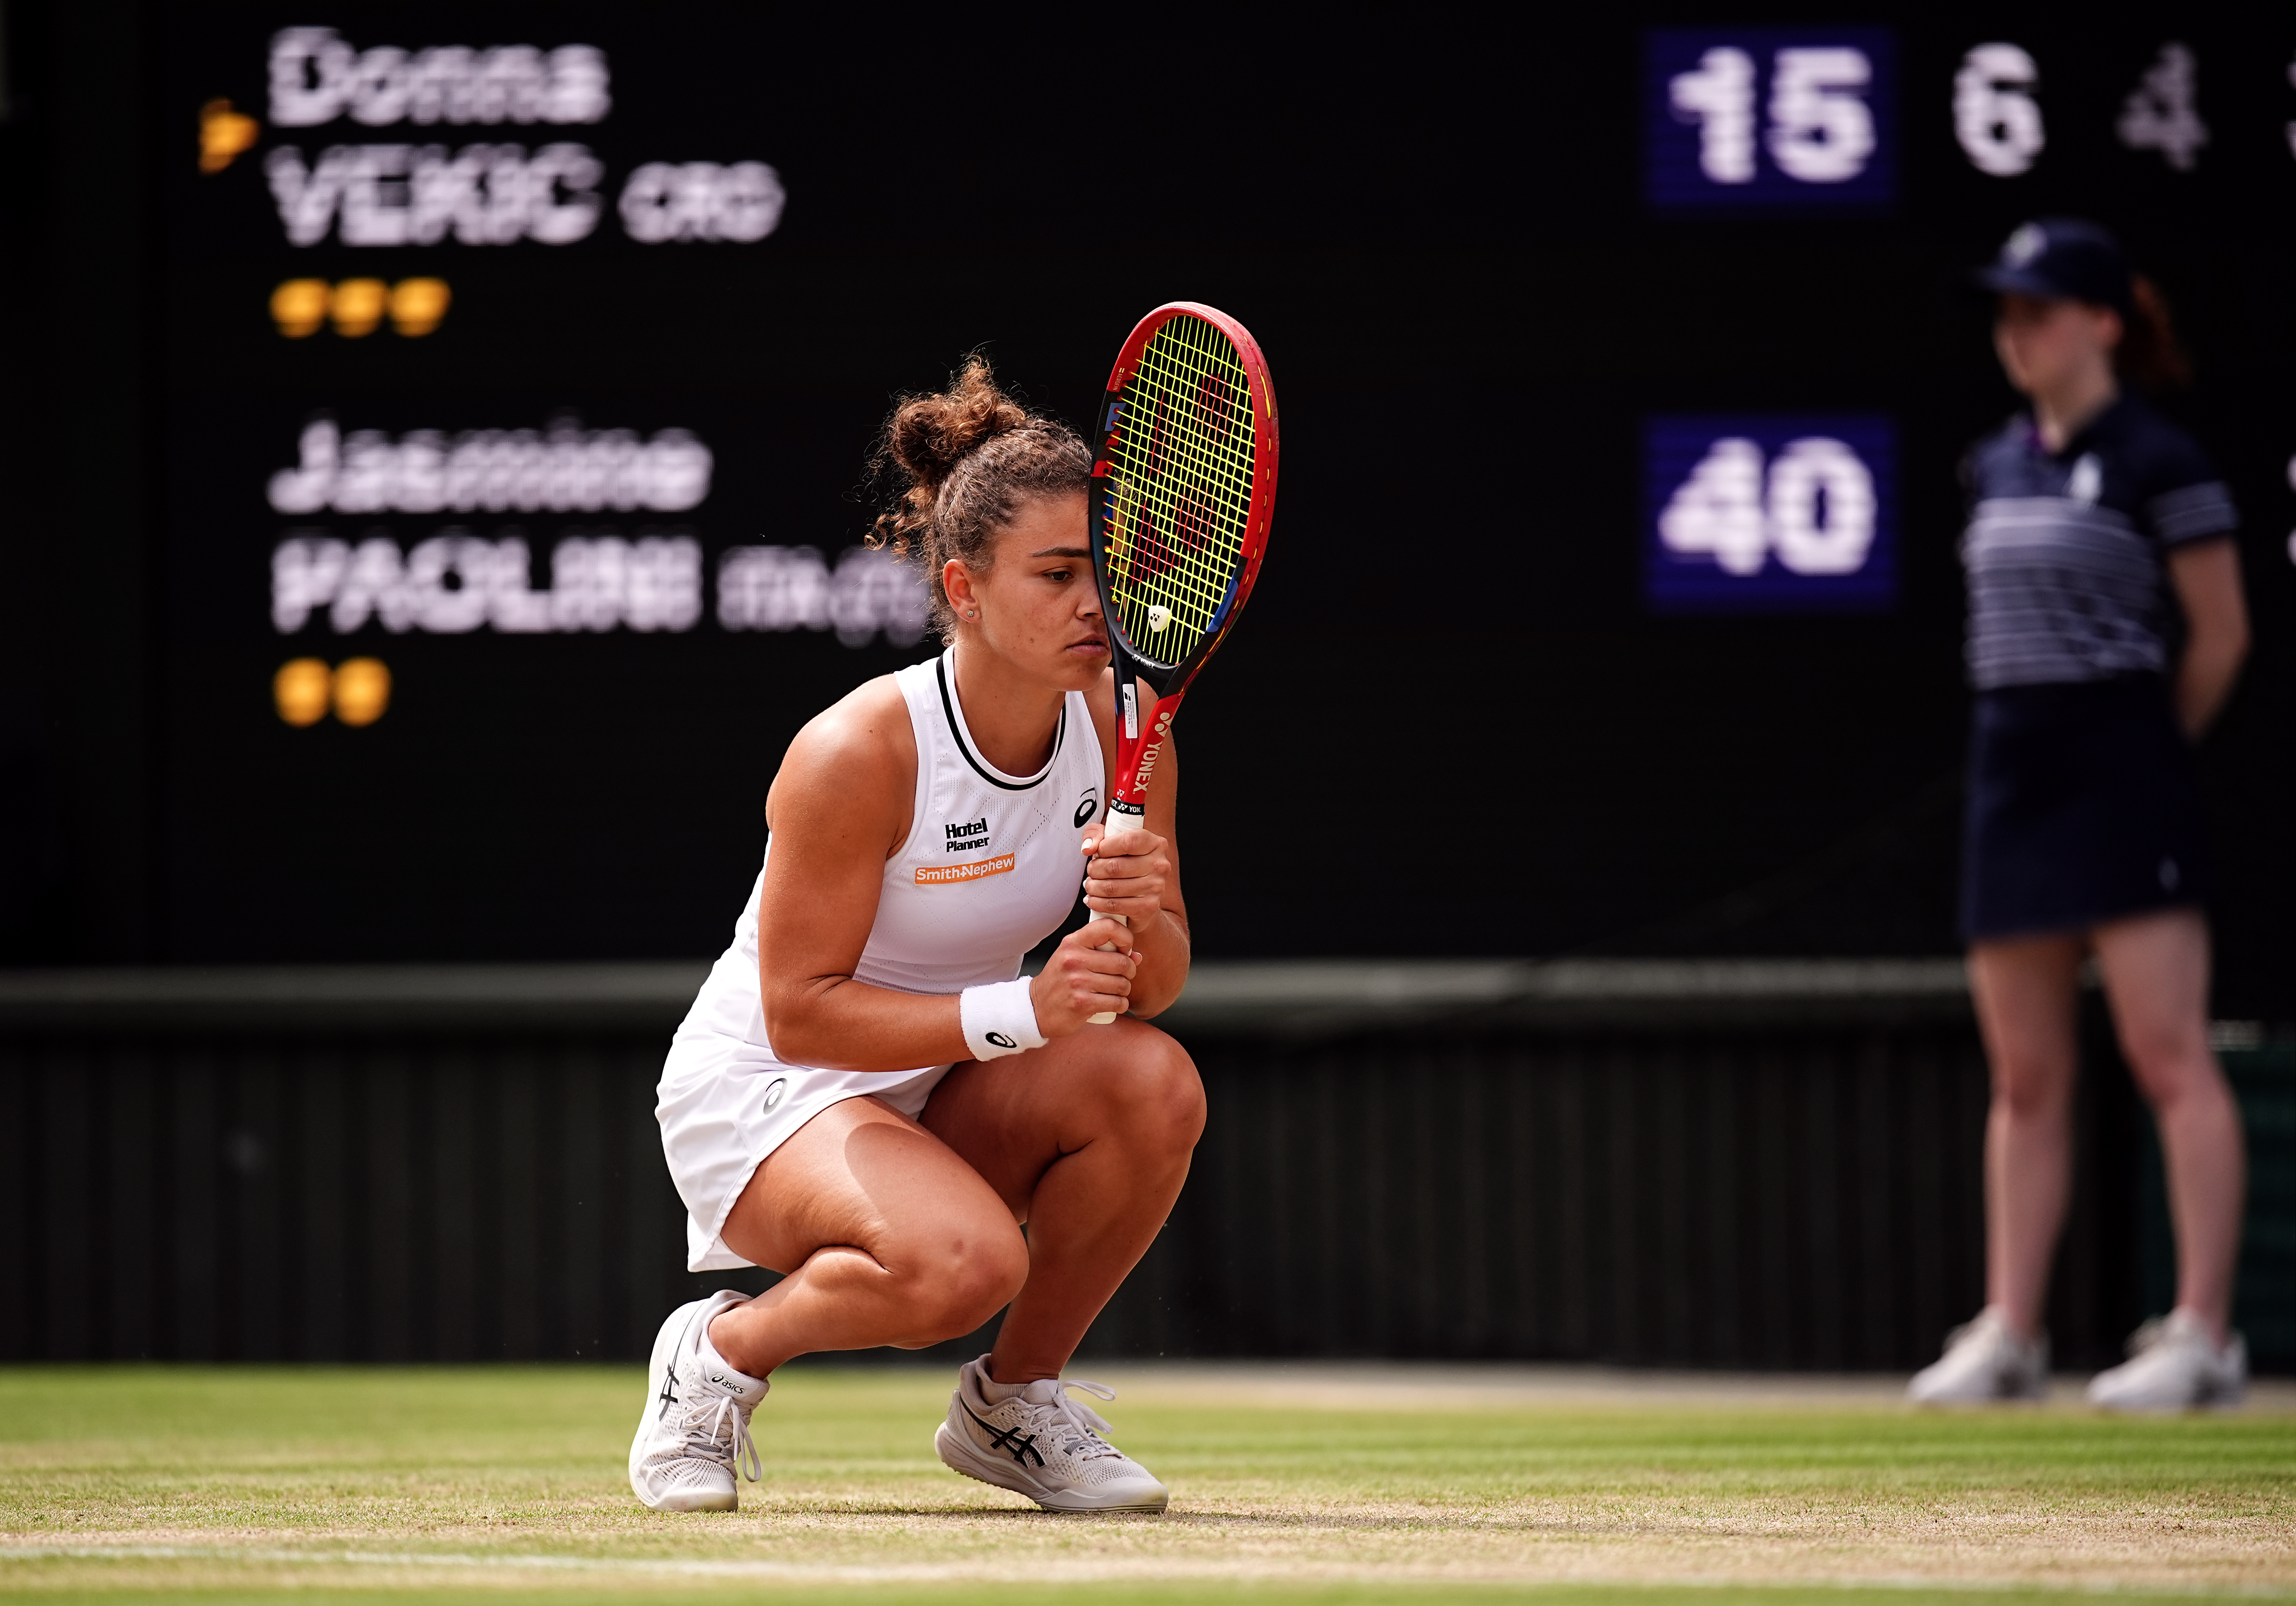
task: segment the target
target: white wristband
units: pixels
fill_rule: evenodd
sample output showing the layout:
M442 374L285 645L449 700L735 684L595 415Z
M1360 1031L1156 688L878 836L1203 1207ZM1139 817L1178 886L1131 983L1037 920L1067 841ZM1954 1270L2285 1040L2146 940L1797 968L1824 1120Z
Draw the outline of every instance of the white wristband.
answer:
M959 998L962 1032L974 1059L985 1060L1045 1046L1048 1040L1039 1033L1027 976L1007 982L965 988Z

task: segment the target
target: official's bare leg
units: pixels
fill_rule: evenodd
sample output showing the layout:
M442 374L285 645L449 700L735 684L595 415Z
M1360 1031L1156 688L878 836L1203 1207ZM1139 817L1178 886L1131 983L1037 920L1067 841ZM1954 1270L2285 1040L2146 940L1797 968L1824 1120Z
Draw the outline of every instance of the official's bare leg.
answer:
M2177 1249L2177 1305L2206 1321L2219 1346L2227 1334L2244 1189L2244 1145L2239 1111L2207 1037L2210 935L2197 910L2172 909L2099 927L2093 939L2125 1060L2154 1112L2164 1157Z
M2076 1001L2083 940L2070 934L1980 941L1970 948L1968 972L1993 1084L1985 1148L1988 1300L2021 1339L2035 1336L2041 1325L2051 1265L2069 1198L2071 1161L2070 1104L2077 1067Z
M1123 1018L1016 1057L956 1066L935 1090L920 1125L872 1098L848 1099L817 1115L763 1163L731 1213L721 1236L742 1257L787 1274L770 1291L713 1321L710 1338L727 1363L760 1378L799 1354L889 1345L916 1348L973 1331L1009 1301L1013 1306L998 1339L991 1376L1006 1383L1056 1375L1092 1321L1160 1230L1181 1186L1203 1117L1202 1089L1184 1050L1154 1028Z

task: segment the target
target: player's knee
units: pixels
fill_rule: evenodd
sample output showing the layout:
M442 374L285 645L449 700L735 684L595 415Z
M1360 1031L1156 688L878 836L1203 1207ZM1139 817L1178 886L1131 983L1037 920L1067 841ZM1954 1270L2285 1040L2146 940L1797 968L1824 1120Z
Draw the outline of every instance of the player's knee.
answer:
M1192 1151L1202 1132L1206 1117L1206 1099L1200 1075L1186 1050L1169 1037L1158 1034L1144 1040L1140 1050L1112 1081L1113 1118L1127 1141L1157 1151L1183 1156Z
M980 1328L1013 1298L1028 1276L1028 1247L1018 1228L1004 1222L950 1234L942 1242L916 1258L914 1271L906 1280L913 1325L932 1336L927 1343L961 1337Z

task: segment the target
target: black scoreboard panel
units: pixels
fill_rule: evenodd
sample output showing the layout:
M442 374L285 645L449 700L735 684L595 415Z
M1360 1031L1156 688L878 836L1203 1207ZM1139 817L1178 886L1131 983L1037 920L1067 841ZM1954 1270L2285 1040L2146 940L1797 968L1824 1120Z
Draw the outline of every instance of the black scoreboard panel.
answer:
M2080 29L1928 9L1826 22L1412 16L1184 26L1152 44L1078 28L693 6L178 6L165 48L165 902L169 953L184 960L630 957L714 950L756 871L764 791L794 729L853 683L926 654L914 585L863 548L867 449L891 394L936 384L974 348L1034 402L1081 421L1130 322L1165 299L1210 300L1250 325L1276 371L1290 459L1265 581L1187 717L1184 840L1201 952L1931 951L1949 948L1960 743L1957 454L2012 405L1959 276L2032 214L2086 213L2116 226L2176 304L2202 382L2179 402L2240 499L2259 645L2247 688L2206 755L2223 864L2218 915L2233 1001L2285 1009L2296 782L2290 762L2296 324L2296 24L2161 11ZM1302 853L1344 863L1355 890L1308 920L1288 882ZM1345 834L1317 843L1290 832L1311 803Z

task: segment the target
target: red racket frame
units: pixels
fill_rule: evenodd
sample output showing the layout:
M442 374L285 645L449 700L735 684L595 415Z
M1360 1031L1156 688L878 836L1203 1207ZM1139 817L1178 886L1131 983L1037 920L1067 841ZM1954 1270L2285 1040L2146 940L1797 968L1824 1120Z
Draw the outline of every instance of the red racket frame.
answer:
M1107 828L1138 828L1144 811L1144 795L1179 706L1193 679L1239 617L1257 578L1271 529L1279 456L1277 413L1271 377L1257 341L1241 323L1216 308L1188 301L1161 305L1144 317L1127 338L1111 369L1099 416L1100 434L1089 500L1091 546L1114 669L1118 749ZM1184 315L1212 324L1234 345L1247 375L1254 421L1252 490L1234 592L1218 622L1181 663L1168 667L1142 657L1124 638L1119 614L1109 600L1107 513L1118 404L1150 341L1163 325ZM1145 680L1157 697L1146 711L1137 708L1136 680Z

